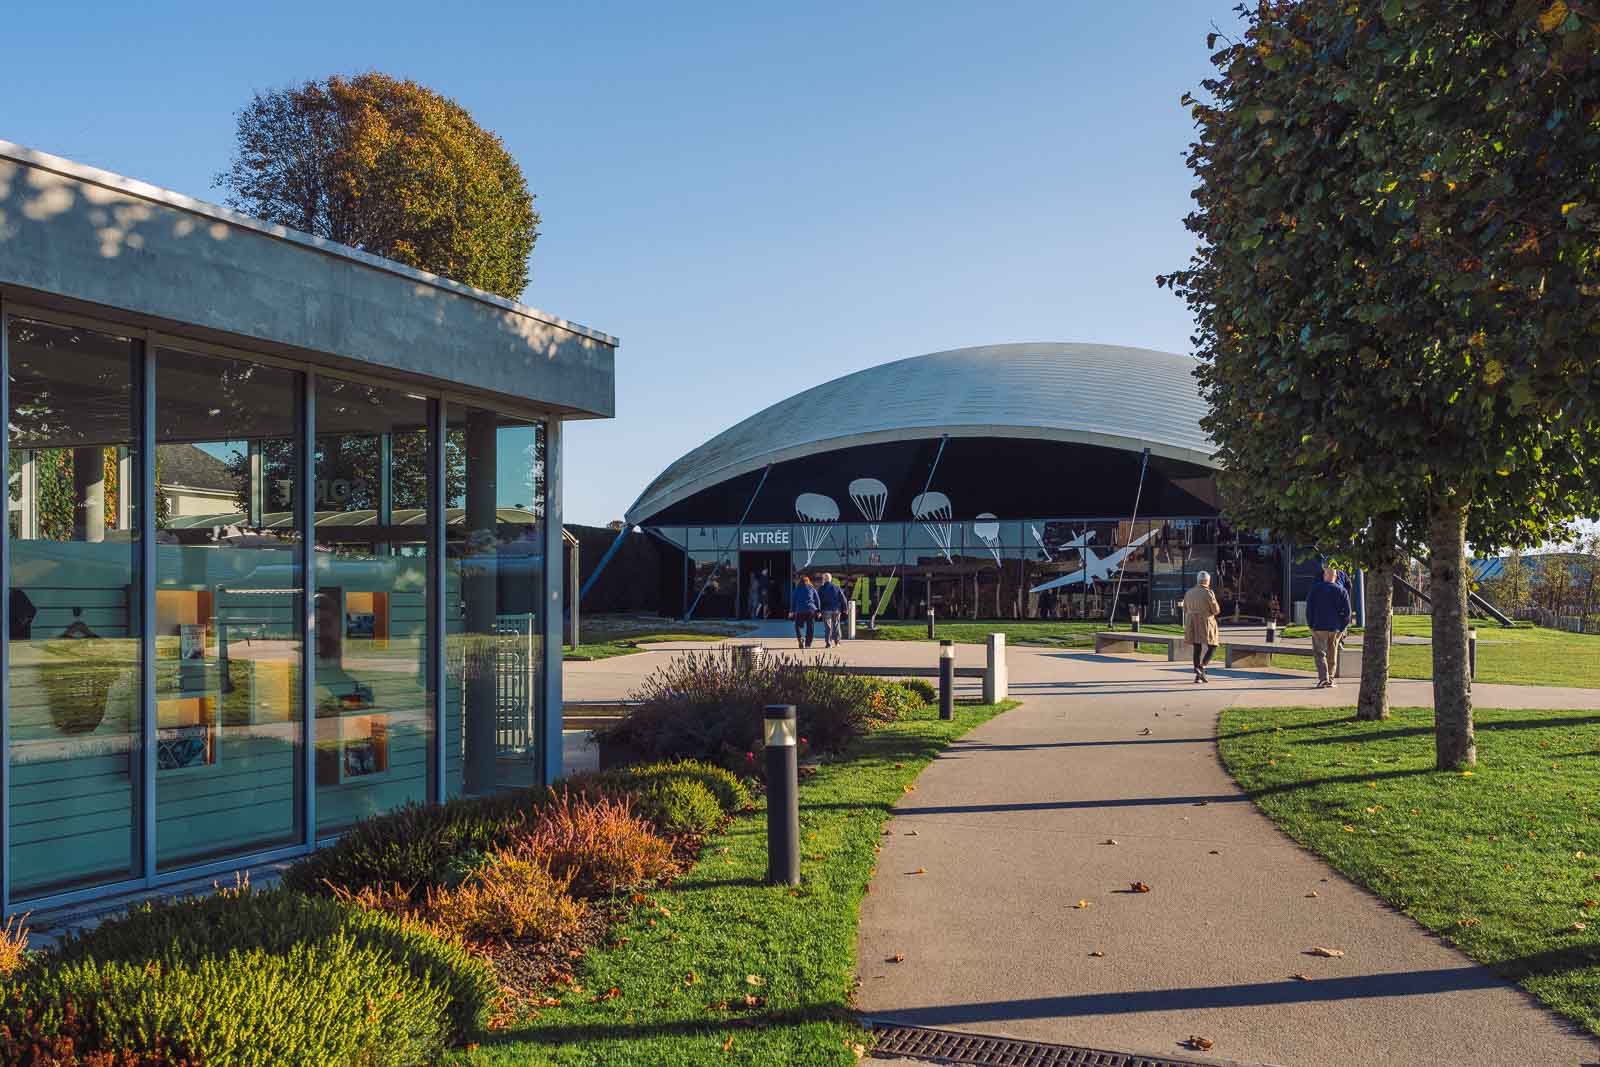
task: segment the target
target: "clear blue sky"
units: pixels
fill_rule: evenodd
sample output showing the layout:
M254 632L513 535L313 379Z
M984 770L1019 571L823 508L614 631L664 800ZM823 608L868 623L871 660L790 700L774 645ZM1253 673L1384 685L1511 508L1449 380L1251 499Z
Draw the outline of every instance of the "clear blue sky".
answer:
M1182 163L1192 126L1178 98L1208 73L1205 33L1234 26L1233 0L1165 0L1129 5L1057 0L986 5L929 2L842 4L785 12L770 4L493 4L281 2L235 16L226 5L69 3L10 6L0 76L0 137L208 199L232 148L234 112L256 91L333 73L377 69L418 80L455 98L503 138L526 172L544 218L525 302L619 336L617 420L571 427L567 465L567 519L598 524L619 516L661 467L708 437L770 403L841 374L900 357L959 346L1027 340L1091 341L1187 352L1191 322L1182 303L1152 280L1186 261L1190 178Z

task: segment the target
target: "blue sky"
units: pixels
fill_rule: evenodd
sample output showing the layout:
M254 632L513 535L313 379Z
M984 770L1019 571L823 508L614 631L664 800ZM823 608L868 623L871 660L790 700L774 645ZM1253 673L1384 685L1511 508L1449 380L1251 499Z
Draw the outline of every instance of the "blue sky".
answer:
M211 182L232 151L234 113L254 92L332 73L376 69L416 79L455 98L502 138L524 167L544 218L525 302L619 336L617 419L569 430L567 519L598 524L620 516L642 487L676 456L765 405L838 375L904 356L967 345L1034 340L1108 342L1187 352L1191 322L1183 305L1152 279L1186 261L1190 179L1182 160L1192 127L1178 97L1208 74L1205 33L1234 25L1233 0L1160 0L1138 5L1053 2L1000 4L876 3L782 9L770 4L273 3L236 18L223 6L163 2L105 5L70 2L8 10L0 85L0 137L205 198L222 198Z

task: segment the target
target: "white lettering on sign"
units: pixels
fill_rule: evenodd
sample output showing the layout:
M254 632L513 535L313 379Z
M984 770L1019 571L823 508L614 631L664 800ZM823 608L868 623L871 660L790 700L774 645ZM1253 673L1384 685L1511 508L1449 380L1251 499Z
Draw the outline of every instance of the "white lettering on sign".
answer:
M757 546L764 545L786 547L790 544L790 532L786 528L776 530L742 530L741 545L746 546Z

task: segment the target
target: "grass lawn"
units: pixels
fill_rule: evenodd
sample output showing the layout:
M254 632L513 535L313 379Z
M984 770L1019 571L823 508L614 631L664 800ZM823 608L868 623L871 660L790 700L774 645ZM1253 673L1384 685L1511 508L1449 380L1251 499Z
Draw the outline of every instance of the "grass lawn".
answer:
M679 641L697 641L712 642L745 632L749 627L736 623L704 622L694 621L686 622L654 616L628 615L596 615L580 618L580 635L582 642L574 649L565 650L564 659L568 661L600 660L640 652L640 642Z
M1008 644L1037 645L1065 648L1093 648L1093 633L1107 629L1104 621L1001 621L987 622L938 622L936 631L939 639L982 645L989 633L1000 632L1006 634ZM926 641L926 624L880 623L875 631L870 631L858 620L857 638L905 641ZM1144 624L1142 629L1157 633L1182 633L1182 626L1169 624ZM1165 644L1140 646L1141 651L1166 653ZM1127 630L1125 622L1117 628Z
M635 916L616 930L617 947L592 950L580 970L581 990L561 991L559 1006L543 1007L531 1021L490 1035L449 1061L458 1065L604 1065L608 1067L687 1067L709 1063L754 1064L856 1065L855 1044L866 1040L852 1013L858 909L872 871L884 821L919 771L950 741L1013 705L960 705L952 722L940 722L935 709L871 733L801 784L802 885L795 889L765 885L765 809L736 818L727 834L711 839L700 861L673 885L642 900Z
M1349 710L1294 708L1225 710L1219 724L1219 750L1230 771L1260 807L1292 837L1479 961L1517 982L1550 1006L1600 1034L1600 711L1477 709L1479 767L1470 773L1434 771L1431 709L1397 709L1389 722L1357 723Z
M1600 635L1585 635L1521 624L1509 630L1489 620L1477 621L1478 636L1477 681L1491 683L1600 688ZM1396 644L1391 650L1391 675L1398 678L1427 679L1432 678L1432 646ZM1396 616L1396 636L1431 637L1431 616ZM1310 636L1305 627L1289 627L1284 632L1286 636Z

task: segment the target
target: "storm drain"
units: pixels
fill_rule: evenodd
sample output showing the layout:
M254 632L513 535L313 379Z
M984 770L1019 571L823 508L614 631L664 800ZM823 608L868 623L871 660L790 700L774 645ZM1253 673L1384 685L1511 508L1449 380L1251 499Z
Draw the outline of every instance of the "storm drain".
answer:
M875 1024L873 1054L881 1058L900 1057L979 1067L1208 1067L1197 1061L1172 1059L978 1035L946 1030L879 1024Z

